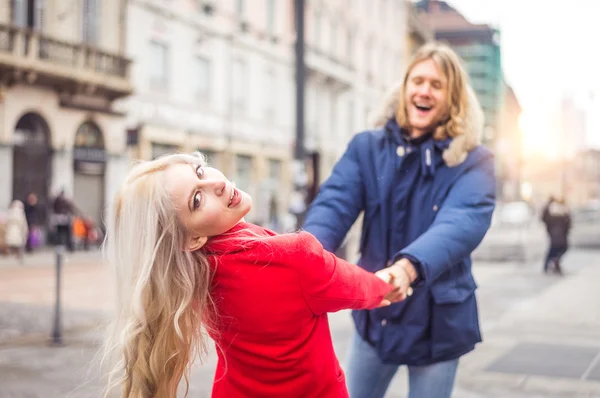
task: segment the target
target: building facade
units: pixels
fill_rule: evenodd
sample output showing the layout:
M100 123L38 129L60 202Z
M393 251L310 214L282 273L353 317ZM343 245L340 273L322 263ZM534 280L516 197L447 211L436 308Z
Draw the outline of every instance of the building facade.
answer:
M501 54L500 31L484 24L473 24L447 3L439 0L422 0L415 5L421 13L421 17L426 26L434 32L436 40L448 43L462 59L485 115L484 143L493 146L499 129L499 124L504 98L504 84L501 63Z
M406 16L407 24L407 29L408 31L406 37L407 41L406 50L406 59L408 59L422 46L426 43L434 39L433 31L429 28L419 15L419 9L416 4L408 1L406 3L407 18Z
M509 85L505 84L504 93L504 99L499 118L498 129L495 145L495 149L496 155L500 164L498 176L499 190L502 198L506 201L515 201L521 199L521 189L523 166L523 138L519 123L522 109L514 91Z
M210 161L254 198L254 206L248 220L269 225L274 217L286 213L291 192L291 164L295 142L295 18L293 1L265 0L231 0L213 1L173 0L168 2L155 0L130 0L128 11L127 54L133 60L132 77L136 91L134 95L119 102L118 109L126 114L131 157L149 159L169 152L199 150L208 155ZM367 127L367 117L390 84L400 76L405 58L405 24L398 24L406 17L404 0L307 0L305 11L305 34L306 52L305 143L310 182L316 186L326 178L351 137L358 131Z
M112 190L127 167L124 115L113 110L113 101L132 92L129 76L129 60L124 57L124 40L125 0L85 0L70 2L55 0L10 0L7 7L0 7L0 179L5 187L0 192L0 209L6 209L13 199L24 200L29 192L39 195L42 220L46 219L51 198L63 189L82 212L101 224L104 204L113 194Z

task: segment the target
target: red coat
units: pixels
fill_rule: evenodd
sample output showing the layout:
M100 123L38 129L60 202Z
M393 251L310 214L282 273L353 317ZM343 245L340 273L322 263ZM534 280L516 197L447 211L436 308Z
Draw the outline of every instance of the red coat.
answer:
M307 233L278 235L251 224L239 223L230 232L235 236L247 236L250 231L265 237L257 241L242 244L220 237L209 241L204 250L210 254L215 271L211 293L217 310L216 332L210 333L217 345L218 361L212 393L214 398L259 397L348 397L344 375L335 354L326 313L346 309L375 308L392 288L374 275L325 251L315 238Z

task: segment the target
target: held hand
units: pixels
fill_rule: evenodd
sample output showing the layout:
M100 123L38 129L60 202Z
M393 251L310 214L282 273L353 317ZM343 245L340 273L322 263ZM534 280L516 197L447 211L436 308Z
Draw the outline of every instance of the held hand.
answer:
M409 296L412 295L412 287L409 285L416 279L417 275L416 271L412 263L407 259L403 258L395 263L391 266L377 272L376 275L388 283L392 284L395 288L394 290L386 295L380 306L383 306L404 300Z

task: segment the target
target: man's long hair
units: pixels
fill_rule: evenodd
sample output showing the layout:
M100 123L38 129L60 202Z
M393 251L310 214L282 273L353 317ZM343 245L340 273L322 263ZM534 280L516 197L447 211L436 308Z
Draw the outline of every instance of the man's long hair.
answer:
M448 111L442 116L442 120L434 132L434 139L441 140L452 137L453 141L450 146L444 153L444 159L448 166L454 166L463 162L469 152L480 143L484 119L481 107L472 88L469 83L469 79L457 54L446 45L433 42L423 46L415 53L408 65L402 81L393 86L391 90L387 93L381 106L375 114L373 122L376 127L382 127L390 118L395 117L398 124L403 128L410 129L405 98L406 86L410 73L416 64L429 59L433 60L440 72L446 77L448 86L447 95Z

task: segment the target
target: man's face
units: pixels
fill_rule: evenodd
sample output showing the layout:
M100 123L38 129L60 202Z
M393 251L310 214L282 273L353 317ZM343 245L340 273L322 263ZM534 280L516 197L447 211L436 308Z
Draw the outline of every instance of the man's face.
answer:
M411 70L407 79L405 91L405 104L409 123L411 127L410 133L412 138L420 136L434 129L439 123L447 111L448 107L447 97L448 87L447 79L439 70L433 59L427 59L416 64Z

